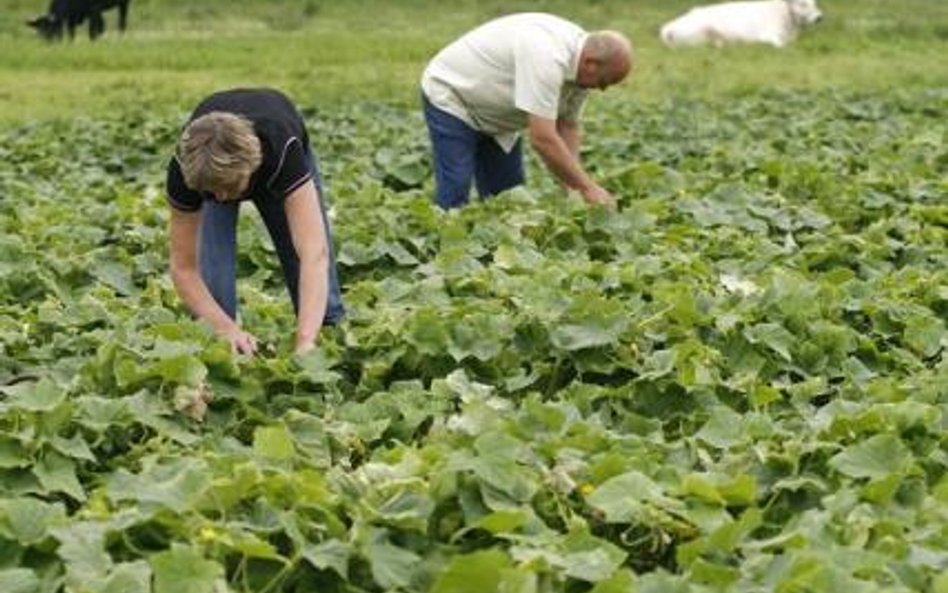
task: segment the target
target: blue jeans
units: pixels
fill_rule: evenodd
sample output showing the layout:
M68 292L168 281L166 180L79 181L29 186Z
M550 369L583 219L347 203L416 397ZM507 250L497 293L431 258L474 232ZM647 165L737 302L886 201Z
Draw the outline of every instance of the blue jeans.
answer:
M202 278L216 301L232 319L236 319L237 309L236 282L236 248L237 224L240 202L219 202L207 199L202 206L202 216L199 241L199 259ZM283 202L254 196L252 201L263 219L280 261L286 286L297 314L299 309L299 260L294 246ZM334 324L341 320L345 313L342 301L331 232L325 206L326 199L317 163L310 149L308 156L313 181L318 192L329 252L327 309L324 318L324 324Z
M473 176L480 197L485 198L522 184L524 180L523 160L521 143L519 139L509 153L504 152L492 136L475 130L458 118L436 107L422 94L425 118L432 144L436 189L436 203L445 210L465 205L469 200L471 182Z

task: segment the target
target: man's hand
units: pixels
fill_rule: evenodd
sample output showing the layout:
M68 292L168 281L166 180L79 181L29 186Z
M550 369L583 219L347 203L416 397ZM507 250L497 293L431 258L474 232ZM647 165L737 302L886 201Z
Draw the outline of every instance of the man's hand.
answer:
M230 343L233 350L239 354L252 355L256 354L257 350L257 340L253 335L240 329L239 326L222 333L222 337Z
M616 210L616 200L609 192L597 184L593 183L592 185L582 191L583 199L590 204L598 204L603 206L610 210Z
M580 129L574 122L546 119L531 114L528 119L528 127L531 144L551 171L566 188L579 191L587 203L601 205L614 211L616 207L615 199L604 189L593 181L583 168L579 160Z
M303 340L298 338L296 341L295 354L299 355L303 355L309 352L315 348L315 342L312 340Z

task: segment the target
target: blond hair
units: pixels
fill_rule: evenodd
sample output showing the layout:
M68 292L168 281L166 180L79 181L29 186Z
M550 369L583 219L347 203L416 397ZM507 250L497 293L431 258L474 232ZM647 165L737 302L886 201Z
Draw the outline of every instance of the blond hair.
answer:
M216 191L222 188L231 188L250 176L260 166L262 159L261 143L248 119L232 113L212 111L193 120L184 130L179 140L176 153L186 185L195 191Z

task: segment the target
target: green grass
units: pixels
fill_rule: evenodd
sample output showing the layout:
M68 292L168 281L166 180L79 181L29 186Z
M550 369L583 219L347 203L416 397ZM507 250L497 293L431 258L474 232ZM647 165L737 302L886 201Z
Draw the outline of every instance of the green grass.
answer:
M589 28L617 28L628 33L637 47L638 63L634 79L609 94L637 100L658 100L681 94L714 95L751 92L763 88L834 88L880 92L897 88L928 88L948 85L948 4L942 0L903 0L896 11L887 0L838 0L821 2L828 19L784 52L762 47L742 47L723 50L671 51L661 46L655 34L660 24L692 4L682 0L601 0L581 3L564 0L535 2L396 0L388 2L359 0L289 2L146 0L133 1L129 31L123 38L115 33L115 14L107 14L107 37L90 44L82 30L75 43L43 44L23 22L37 12L33 1L13 0L0 19L0 123L59 117L94 116L128 110L187 110L197 99L216 89L241 85L267 85L283 88L303 104L331 105L363 100L408 103L416 100L418 78L428 58L442 45L486 18L517 10L546 10L570 17Z

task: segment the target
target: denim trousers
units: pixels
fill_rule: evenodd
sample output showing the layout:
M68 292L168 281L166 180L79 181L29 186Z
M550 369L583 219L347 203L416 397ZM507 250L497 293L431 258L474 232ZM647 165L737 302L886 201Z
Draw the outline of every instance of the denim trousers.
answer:
M490 135L477 131L460 119L436 107L422 94L425 118L432 146L436 188L436 203L443 209L457 208L468 203L472 179L474 179L479 196L485 198L522 184L524 180L522 147L519 139L509 153L505 152Z
M233 320L237 318L236 265L237 225L240 201L220 202L206 199L202 207L202 217L199 236L199 263L202 277L214 299ZM293 241L283 201L255 195L252 200L267 229L280 261L286 286L291 298L295 313L299 313L299 261ZM345 313L343 305L329 221L326 211L326 199L317 162L310 148L307 156L312 174L312 181L317 188L329 253L328 276L328 300L324 324L334 324L340 321Z

